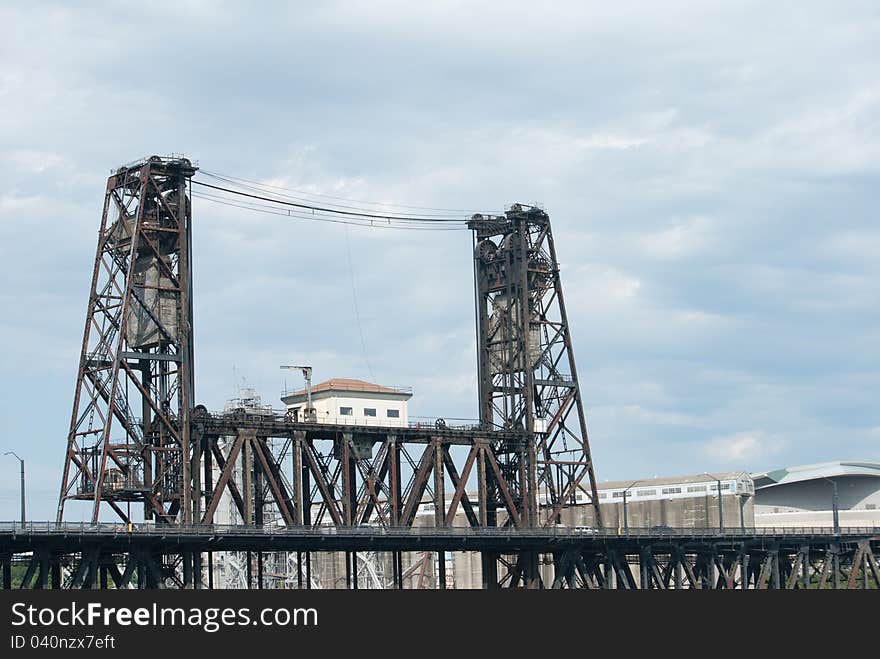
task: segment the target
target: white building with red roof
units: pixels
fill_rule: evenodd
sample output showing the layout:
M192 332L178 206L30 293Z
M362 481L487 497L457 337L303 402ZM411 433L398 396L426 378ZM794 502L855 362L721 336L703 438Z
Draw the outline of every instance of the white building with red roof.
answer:
M342 378L335 378L313 385L311 393L312 405L316 412L318 422L347 425L362 425L396 427L404 427L408 425L407 401L412 397L412 389L406 388L384 386L356 379ZM307 406L307 392L303 389L282 396L282 400L293 417L298 420L302 418L302 410Z

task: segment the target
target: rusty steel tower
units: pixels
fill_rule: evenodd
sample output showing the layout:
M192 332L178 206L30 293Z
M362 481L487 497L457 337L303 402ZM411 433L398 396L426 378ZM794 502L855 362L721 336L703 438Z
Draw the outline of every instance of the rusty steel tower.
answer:
M486 430L524 432L531 440L515 449L497 441L494 449L524 526L547 526L560 522L563 509L574 504L591 504L596 526L601 524L597 490L556 252L548 214L538 208L516 204L502 216L473 216L468 226L474 231L474 255L478 352L480 420ZM495 525L494 510L489 525Z
M108 178L92 279L56 521L62 522L65 503L72 499L92 502L92 521L97 522L104 502L123 520L131 521L131 504L142 505L144 517L158 522L191 522L193 509L190 456L190 414L194 393L193 362L191 212L187 187L197 168L186 158L155 156L121 167Z

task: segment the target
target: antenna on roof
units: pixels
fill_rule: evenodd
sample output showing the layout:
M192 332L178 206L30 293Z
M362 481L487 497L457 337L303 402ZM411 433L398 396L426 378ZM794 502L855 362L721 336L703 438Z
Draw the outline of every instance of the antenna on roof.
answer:
M288 369L301 370L305 381L305 385L307 400L307 404L303 412L302 421L314 423L317 422L316 410L312 407L311 387L312 366L288 365L281 365L280 369Z

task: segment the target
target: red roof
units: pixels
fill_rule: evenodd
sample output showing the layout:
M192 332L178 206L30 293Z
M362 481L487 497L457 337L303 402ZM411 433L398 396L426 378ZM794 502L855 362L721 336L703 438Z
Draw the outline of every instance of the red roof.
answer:
M387 387L357 379L341 378L334 378L312 386L312 394L328 391L353 392L376 393L404 394L408 394L411 392L400 389ZM305 389L289 394L294 396L305 395Z

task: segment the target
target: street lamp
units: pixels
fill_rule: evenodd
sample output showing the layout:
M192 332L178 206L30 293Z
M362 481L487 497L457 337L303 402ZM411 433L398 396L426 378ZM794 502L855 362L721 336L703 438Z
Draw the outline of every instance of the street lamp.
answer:
M715 480L717 485L718 502L719 524L719 532L723 534L724 527L723 520L723 508L722 501L721 484L721 480L717 476L710 474L704 471L703 474Z
M840 531L839 520L839 504L838 487L836 481L823 476L822 479L829 481L832 485L832 503L833 525L834 534L839 535Z
M24 527L26 522L25 485L25 464L23 459L18 456L14 451L8 451L3 454L6 455L11 455L20 461L20 491L21 523L22 527Z
M623 510L624 532L628 535L628 527L627 504L627 492L633 487L637 484L641 482L641 480L637 480L632 483L626 488L623 491Z

